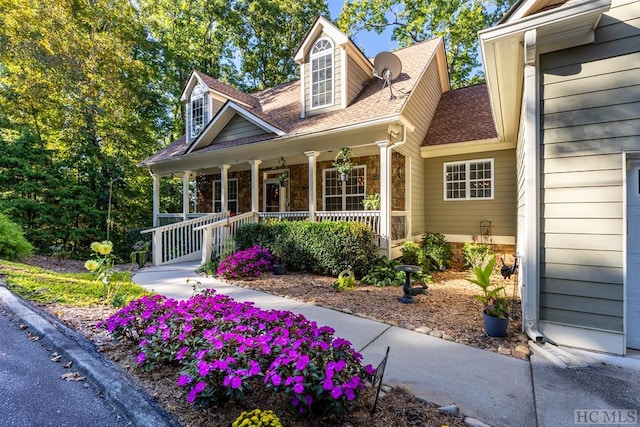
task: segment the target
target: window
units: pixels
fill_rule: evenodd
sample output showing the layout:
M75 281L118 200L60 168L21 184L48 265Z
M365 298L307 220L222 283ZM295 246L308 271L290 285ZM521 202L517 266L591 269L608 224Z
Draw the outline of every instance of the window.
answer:
M493 159L484 159L461 162L454 162L444 163L444 200L450 200L489 199L493 199Z
M324 210L329 211L342 211L363 210L362 203L365 197L366 191L366 171L365 166L355 166L344 182L341 179L340 175L336 169L325 169L323 172L324 176L323 180L324 188Z
M317 108L333 104L333 46L330 40L324 38L317 41L314 45L311 51L311 108Z
M190 139L193 139L197 137L203 129L207 119L208 113L208 99L203 92L201 86L196 86L192 92L189 108L189 129Z
M228 190L227 195L228 205L228 209L233 215L238 213L238 178L228 179ZM213 183L213 200L214 212L222 212L221 195L221 180L214 180Z

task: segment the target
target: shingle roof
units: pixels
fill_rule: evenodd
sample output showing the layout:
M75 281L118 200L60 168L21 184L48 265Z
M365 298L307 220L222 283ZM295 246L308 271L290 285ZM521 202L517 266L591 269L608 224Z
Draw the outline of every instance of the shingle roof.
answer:
M397 96L394 100L389 100L389 88L382 90L383 81L373 78L366 84L360 93L346 108L301 118L300 81L295 81L264 90L251 95L243 94L255 100L256 107L245 110L284 131L289 137L345 127L395 116L400 114L411 92L419 80L441 42L441 39L431 39L394 52L402 62L402 72L392 83ZM182 156L188 147L183 137L143 161L147 164ZM223 144L210 145L193 151L193 153L220 149L247 144L257 141L238 140ZM225 90L232 89L236 92L242 93L210 77L198 72L199 76L208 84L225 85ZM248 104L236 93L232 96ZM277 135L271 135L270 138L277 139ZM177 141L182 141L182 152L179 148L181 144ZM259 140L264 140L265 136L260 136Z
M221 93L235 100L251 106L255 108L260 108L260 103L256 98L229 85L225 84L214 78L198 71L194 71L205 83L209 88Z
M431 146L459 142L480 140L496 138L497 134L493 120L490 106L488 92L486 84L476 85L449 91L444 93L441 98L424 140L421 146Z

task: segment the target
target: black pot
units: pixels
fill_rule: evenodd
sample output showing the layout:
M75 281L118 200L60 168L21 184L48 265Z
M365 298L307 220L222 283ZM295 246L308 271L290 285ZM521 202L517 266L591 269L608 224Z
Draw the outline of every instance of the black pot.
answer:
M488 336L493 337L506 337L509 319L507 315L505 318L500 318L491 316L487 314L483 310L483 317L485 326L485 330Z
M282 264L275 264L272 269L273 273L277 275L284 275L286 272L286 266L283 262Z

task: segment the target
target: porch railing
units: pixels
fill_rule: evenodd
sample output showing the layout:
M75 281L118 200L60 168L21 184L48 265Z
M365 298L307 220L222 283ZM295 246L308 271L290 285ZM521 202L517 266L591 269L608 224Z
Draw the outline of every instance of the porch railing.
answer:
M140 233L152 233L153 253L153 265L159 265L187 261L191 261L200 259L203 240L201 227L221 220L228 217L228 212L210 214L185 221L181 221L173 224L166 225L143 231Z
M184 214L180 213L161 213L157 215L158 222L158 226L170 225L178 222L182 222L184 219ZM210 213L188 213L187 216L187 220L201 218L212 214Z
M236 216L226 218L216 222L203 225L194 230L203 232L203 241L201 255L202 265L211 259L212 254L220 255L225 249L228 237L235 236L237 228L245 224L258 222L258 215L254 212L249 212Z

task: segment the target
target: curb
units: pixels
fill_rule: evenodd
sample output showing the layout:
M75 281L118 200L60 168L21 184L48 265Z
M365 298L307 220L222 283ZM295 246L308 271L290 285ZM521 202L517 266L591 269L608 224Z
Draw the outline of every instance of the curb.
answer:
M40 341L47 344L57 353L72 361L74 368L80 372L120 411L136 426L173 427L181 426L163 408L151 399L141 385L136 383L116 365L107 359L96 350L92 343L83 336L58 322L48 320L34 310L24 301L9 291L4 283L0 281L0 302L22 322L27 325L31 333L40 337Z

